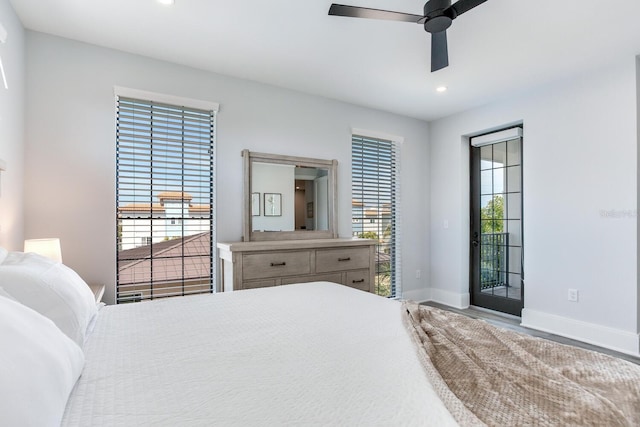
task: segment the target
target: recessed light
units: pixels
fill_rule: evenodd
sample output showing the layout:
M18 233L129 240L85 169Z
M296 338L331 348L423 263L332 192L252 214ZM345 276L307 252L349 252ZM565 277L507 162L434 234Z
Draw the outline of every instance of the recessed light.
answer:
M169 6L174 4L174 0L157 0L158 2L158 3Z
M446 92L448 88L445 86L440 86L436 88L436 91L440 93L445 92Z

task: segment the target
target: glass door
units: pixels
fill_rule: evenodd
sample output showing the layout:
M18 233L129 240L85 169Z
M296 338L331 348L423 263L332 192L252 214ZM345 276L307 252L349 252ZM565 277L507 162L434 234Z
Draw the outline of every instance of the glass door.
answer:
M523 305L522 175L522 139L520 135L521 129L517 128L516 136L510 139L493 142L485 135L479 143L472 138L471 143L471 269L471 304L478 306L520 316Z

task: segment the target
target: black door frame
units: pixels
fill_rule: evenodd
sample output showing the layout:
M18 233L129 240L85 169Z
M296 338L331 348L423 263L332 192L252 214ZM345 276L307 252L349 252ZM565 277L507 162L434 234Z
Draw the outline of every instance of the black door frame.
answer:
M475 147L470 144L470 241L469 246L470 253L469 260L470 264L469 277L471 305L477 306L514 315L520 317L524 304L524 266L521 258L521 271L520 275L521 299L515 299L487 294L480 292L480 265L481 213L480 209L481 200L480 193L481 179L480 154L481 146ZM523 230L524 226L523 197L521 197L520 215L520 232L522 251L524 251L524 241ZM523 195L523 182L522 178L523 170L522 136L520 136L520 191ZM518 138L514 137L509 140Z

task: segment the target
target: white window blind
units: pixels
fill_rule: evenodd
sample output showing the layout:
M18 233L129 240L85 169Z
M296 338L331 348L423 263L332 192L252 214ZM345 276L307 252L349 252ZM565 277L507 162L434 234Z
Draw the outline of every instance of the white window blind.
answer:
M352 135L352 236L377 239L375 287L377 294L389 297L400 297L400 218L399 163L399 144L388 140Z
M116 135L117 272L116 301L120 303L174 296L211 292L215 289L215 263L213 259L215 243L214 141L215 111L197 109L119 96L117 100Z

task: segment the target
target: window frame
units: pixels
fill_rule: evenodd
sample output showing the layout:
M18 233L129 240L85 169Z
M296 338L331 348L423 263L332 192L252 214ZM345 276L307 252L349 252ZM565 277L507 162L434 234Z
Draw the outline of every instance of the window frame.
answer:
M215 207L216 191L215 172L217 115L219 104L211 102L191 99L115 86L114 91L115 99L116 159L116 303L130 302L143 300L217 291L216 250L216 222ZM147 217L138 218L148 222L152 228L152 222L170 220L176 223L176 227L180 227L181 239L179 246L181 253L176 262L181 263L181 274L176 281L182 284L182 291L175 291L178 287L169 285L170 292L153 295L154 277L152 272L148 283L149 295L130 287L121 288L118 254L122 238L119 198L120 194L119 164L120 148L120 100L134 101L142 105L149 104L149 128L154 130L153 107L182 111L182 127L186 124L184 117L190 113L196 113L203 117L209 116L208 132L204 134L204 140L200 135L195 139L184 136L163 142L168 146L182 148L181 154L171 154L171 159L179 159L181 171L175 175L184 183L185 177L192 178L189 174L185 175L185 150L191 149L194 143L200 147L197 155L200 162L199 168L206 167L196 174L205 174L209 181L196 181L197 195L208 198L208 209L204 214L198 217L198 225L194 227L203 231L191 235L183 221L185 209L185 192L183 187L182 196L182 214L177 217L173 214L164 218L156 218L153 214L153 197L158 198L161 191L154 189L154 183L150 180L148 188L142 189L150 200L151 211ZM201 281L205 279L196 289L187 275L186 259L192 255L186 253L185 248L190 237L205 233L201 245L208 246L209 271L207 276L200 275L194 280ZM154 156L153 141L158 139L153 134L148 137L150 147L143 155ZM149 256L140 259L147 260L150 264L159 259L150 244ZM126 298L130 294L136 294L136 298ZM194 220L189 213L187 213L187 220ZM147 172L151 180L154 172ZM155 167L152 161L149 168ZM201 157L204 152L206 157ZM205 182L205 187L200 186ZM203 187L205 192L200 192ZM165 179L169 181L170 176Z
M363 182L365 178L361 176L357 177L358 169L362 167L356 162L356 144L367 142L367 144L387 144L391 163L389 167L388 186L390 201L390 213L389 224L391 228L389 247L390 289L390 298L400 298L402 294L401 253L401 232L400 161L401 146L404 140L402 137L357 129L352 129L351 155L352 216L352 233L354 237L367 232L367 226L374 224L377 231L378 239L382 236L381 229L385 222L380 217L383 206L379 200L379 190L377 205L366 206L367 202ZM376 278L380 273L380 258L384 258L384 244L376 243ZM377 218L367 218L365 212L369 207L377 210ZM363 211L357 216L353 201L358 202L358 208ZM377 282L376 284L376 294L379 290ZM378 189L381 181L377 180ZM356 198L360 191L360 199ZM374 194L370 189L369 193ZM371 184L366 187L371 188Z

